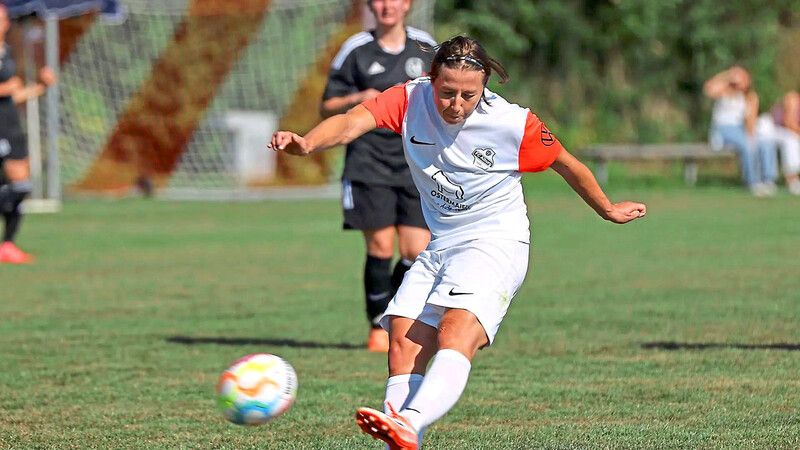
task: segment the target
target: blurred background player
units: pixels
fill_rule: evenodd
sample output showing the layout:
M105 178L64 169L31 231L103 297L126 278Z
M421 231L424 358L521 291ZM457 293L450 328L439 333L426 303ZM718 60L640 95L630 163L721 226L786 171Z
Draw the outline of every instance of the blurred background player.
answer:
M401 136L387 130L374 130L347 145L342 183L343 189L344 228L361 230L365 239L367 255L364 270L364 283L367 315L371 325L367 345L370 351L387 352L389 344L388 335L377 323L408 269L421 251L425 249L431 237L421 212L419 193L414 186L403 152ZM339 114L391 87L422 76L430 65L434 53L422 50L435 45L435 41L425 32L405 25L405 18L411 6L411 0L369 0L368 5L376 20L376 29L356 34L346 41L333 61L320 110L323 118ZM400 258L393 270L391 266L396 239Z
M706 82L703 90L705 95L715 100L712 112L709 140L712 147L719 149L725 146L732 147L739 153L743 180L746 187L755 195L765 195L767 188L761 181L756 144L756 126L758 115L758 96L753 87L752 76L747 70L739 66L733 66L728 69L715 75Z
M356 416L361 430L388 443L390 449L416 450L426 427L442 417L454 406L465 389L473 358L479 349L491 345L512 300L522 284L528 268L530 227L521 181L522 172L537 172L552 167L601 217L615 223L626 223L646 215L645 204L631 202L611 203L588 168L572 156L530 110L508 102L485 88L493 69L505 80L509 77L501 64L487 54L477 40L458 36L442 44L433 60L430 76L390 89L347 112L326 120L303 137L287 131L275 132L269 147L302 156L346 142L380 126L402 135L415 184L421 193L426 220L434 238L413 265L380 322L390 332L389 373L385 398L386 414L370 408L360 408Z
M56 77L52 70L46 67L40 70L40 83L26 86L16 74L16 68L6 38L10 25L8 13L4 5L0 5L0 162L3 168L0 183L0 207L5 223L2 245L0 243L0 263L22 264L34 261L30 255L23 252L15 245L14 240L22 219L21 203L31 191L30 168L25 134L22 129L16 105L25 102L28 98L41 96L48 86L56 83Z

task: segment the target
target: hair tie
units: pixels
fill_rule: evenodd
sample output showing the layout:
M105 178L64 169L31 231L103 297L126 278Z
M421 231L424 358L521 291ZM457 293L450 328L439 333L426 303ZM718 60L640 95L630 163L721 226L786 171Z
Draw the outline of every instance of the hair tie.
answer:
M483 70L486 67L481 62L473 58L465 56L450 56L452 57L448 57L443 61L463 61L468 62L475 65L479 67Z

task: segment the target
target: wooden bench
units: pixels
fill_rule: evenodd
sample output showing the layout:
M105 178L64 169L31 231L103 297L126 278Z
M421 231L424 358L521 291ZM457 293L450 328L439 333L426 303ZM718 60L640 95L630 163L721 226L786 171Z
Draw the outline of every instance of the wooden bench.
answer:
M684 164L684 181L688 184L692 185L696 184L698 171L698 160L706 160L728 158L737 155L736 151L728 147L718 150L713 150L708 143L673 143L671 144L600 144L585 148L579 155L581 159L595 162L595 176L600 184L605 184L608 180L608 161L644 161L667 160L682 160Z

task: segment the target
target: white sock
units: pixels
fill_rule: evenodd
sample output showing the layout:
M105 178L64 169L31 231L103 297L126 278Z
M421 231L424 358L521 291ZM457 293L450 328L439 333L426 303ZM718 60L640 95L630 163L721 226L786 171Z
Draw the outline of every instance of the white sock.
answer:
M387 381L384 405L384 412L388 414L390 412L386 402L391 403L392 407L397 411L399 411L406 407L418 390L423 381L423 375L417 374L407 374L403 375L397 375L389 378ZM420 429L416 428L418 432L418 441L421 447L422 438L425 432L425 428Z
M462 354L457 351L449 349L442 349L437 352L430 367L427 372L419 389L401 413L416 430L421 430L434 422L443 416L454 406L465 389L471 367L470 361Z

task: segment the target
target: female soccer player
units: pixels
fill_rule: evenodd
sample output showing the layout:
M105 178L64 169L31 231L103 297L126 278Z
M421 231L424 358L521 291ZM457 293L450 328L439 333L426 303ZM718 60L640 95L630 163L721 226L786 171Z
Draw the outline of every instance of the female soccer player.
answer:
M3 167L4 176L0 175L0 209L5 221L5 230L0 248L0 263L23 264L32 262L32 256L21 251L13 242L20 225L22 214L19 206L31 190L30 171L25 135L21 127L16 105L25 102L28 98L40 96L45 92L47 86L56 82L55 74L48 68L43 68L40 72L41 83L25 86L20 78L16 76L15 65L5 40L10 24L6 7L0 4L0 163Z
M485 88L493 69L504 81L508 78L504 68L473 39L459 36L439 45L428 78L420 78L389 90L341 115L327 119L303 137L287 131L278 131L269 146L297 156L347 142L376 127L388 128L402 135L407 160L423 201L423 211L433 239L412 266L380 322L390 333L389 370L385 402L387 413L368 408L358 409L357 422L365 432L388 443L390 449L417 449L424 429L453 407L466 385L472 359L478 349L491 344L511 301L521 285L527 271L529 251L529 225L520 180L522 172L542 171L551 166L603 219L622 224L645 215L645 204L629 202L610 203L588 168L575 159L531 111L510 103Z
M367 347L370 351L387 352L389 345L388 336L378 322L406 272L418 255L428 244L430 235L422 215L419 195L413 183L403 152L402 138L390 130L374 130L348 144L342 178L343 190L344 228L361 230L366 243L366 260L364 270L365 301L370 328ZM341 113L391 87L422 76L430 65L433 53L423 51L422 47L433 47L436 43L427 33L404 25L404 19L411 5L411 0L370 0L368 4L376 19L376 30L356 34L346 41L333 61L321 108L321 114L326 117ZM392 271L391 264L394 255L396 238L400 259Z

